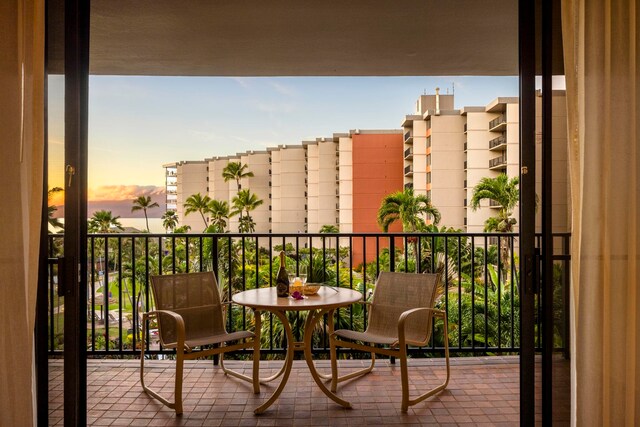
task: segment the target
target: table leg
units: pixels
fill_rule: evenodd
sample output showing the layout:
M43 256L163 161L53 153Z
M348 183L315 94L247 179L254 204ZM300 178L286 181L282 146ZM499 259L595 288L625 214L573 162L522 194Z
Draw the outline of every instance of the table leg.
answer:
M318 387L322 390L324 394L338 404L347 408L351 408L351 403L338 397L327 388L322 381L321 375L317 371L313 362L312 349L312 343L313 331L318 321L322 318L325 313L330 312L332 315L333 309L329 310L323 310L315 311L313 310L309 312L305 327L304 340L304 351L305 359L308 365L311 374ZM331 317L330 319L331 323L333 320ZM312 320L308 320L310 316Z
M274 403L284 389L290 374L293 362L295 343L291 327L285 313L281 311L274 311L273 312L281 321L286 333L287 341L287 350L283 370L283 377L280 383L274 392L268 400L254 410L254 414L261 414ZM281 374L279 373L275 376L270 378L276 378Z

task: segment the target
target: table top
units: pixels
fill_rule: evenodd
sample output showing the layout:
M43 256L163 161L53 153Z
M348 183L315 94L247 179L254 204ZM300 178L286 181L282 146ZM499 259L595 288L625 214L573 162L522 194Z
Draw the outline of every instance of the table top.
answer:
M317 294L308 296L301 300L297 300L290 297L277 297L276 287L255 289L244 291L237 294L233 295L232 299L235 303L257 309L276 309L286 311L298 311L333 308L336 308L350 305L358 301L362 300L362 294L354 290L343 288L331 288L323 286L319 290Z

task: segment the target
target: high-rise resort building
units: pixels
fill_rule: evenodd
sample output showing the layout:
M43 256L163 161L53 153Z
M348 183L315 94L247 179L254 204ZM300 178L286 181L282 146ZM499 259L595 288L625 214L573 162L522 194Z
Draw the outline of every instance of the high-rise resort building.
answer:
M432 203L439 211L442 217L441 223L459 229L465 229L464 216L464 183L465 179L464 164L464 147L465 137L463 131L465 119L454 107L454 95L440 95L438 88L435 95L421 95L417 101L415 114L406 116L402 123L404 146L403 155L404 161L403 166L404 186L413 188L414 193L428 196Z
M204 161L183 161L162 165L165 169L165 173L167 185L166 190L167 204L167 210L171 209L176 211L179 221L179 226L187 226L191 227L191 231L196 233L201 232L206 228L201 216L195 213L185 216L184 212L185 210L184 205L187 198L194 194L199 193L203 195L207 194L207 170L208 162Z
M385 195L407 188L413 188L414 193L428 196L441 215L440 225L471 232L483 232L485 220L502 207L485 199L475 211L469 207L474 188L482 178L494 178L504 173L511 178L519 176L519 103L516 97L499 97L484 106L468 106L456 110L453 94L440 94L437 88L435 94L418 96L414 113L406 116L397 130L354 130L297 144L273 146L265 151L255 151L197 161L178 162L166 165L167 209L177 210L181 225L190 225L193 233L203 230L203 220L195 213L185 218L183 205L186 198L195 193L207 194L213 199L232 201L238 190L235 180L223 181L222 172L229 162L241 162L254 176L241 179L240 189L248 189L264 202L251 213L256 225L256 232L289 233L316 233L325 225L337 225L340 232L378 232L377 211ZM553 211L554 233L569 230L566 126L566 104L564 91L553 91L554 126L553 131ZM540 166L537 162L537 193L541 195ZM360 245L354 242L354 260L362 259L362 254L358 253ZM230 221L230 231L238 231L238 217ZM541 98L537 97L536 113L541 117ZM395 224L391 231L401 231L401 224ZM540 138L535 144L540 158ZM517 206L512 217L517 218ZM433 218L424 218L430 224Z

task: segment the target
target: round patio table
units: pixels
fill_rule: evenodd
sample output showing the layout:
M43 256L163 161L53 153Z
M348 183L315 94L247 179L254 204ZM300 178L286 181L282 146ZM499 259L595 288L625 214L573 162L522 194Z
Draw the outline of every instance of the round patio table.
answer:
M322 286L316 295L307 296L301 300L297 300L290 297L284 298L277 297L275 287L255 289L241 292L231 297L234 303L252 308L258 312L265 311L271 312L279 318L285 330L288 344L284 365L279 372L268 378L261 378L260 382L269 382L283 375L281 382L268 400L255 409L254 413L259 414L263 412L274 403L284 389L292 368L295 351L304 351L304 356L312 376L319 388L333 401L345 407L351 407L350 403L340 398L330 391L321 380L330 379L331 375L320 374L316 369L312 357L312 335L317 323L325 314L329 314L330 321L328 326L329 334L333 333L334 327L332 319L333 312L337 308L348 306L361 300L363 295L355 290ZM286 311L309 311L304 328L304 338L303 342L295 341L291 326L286 315ZM331 349L331 359L335 358L335 349Z

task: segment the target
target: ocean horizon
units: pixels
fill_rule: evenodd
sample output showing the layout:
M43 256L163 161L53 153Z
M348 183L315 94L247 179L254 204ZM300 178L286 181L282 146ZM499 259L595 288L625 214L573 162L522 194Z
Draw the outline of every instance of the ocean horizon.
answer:
M123 227L131 227L136 229L142 231L146 230L145 218L125 218L121 217L118 220ZM167 232L162 225L162 218L148 218L150 233L155 234L163 234ZM63 224L64 222L64 218L58 218Z

